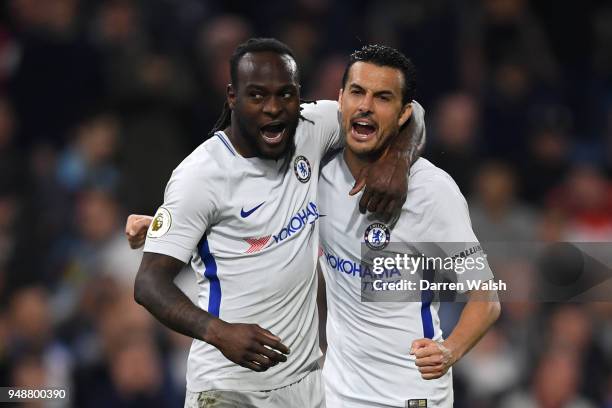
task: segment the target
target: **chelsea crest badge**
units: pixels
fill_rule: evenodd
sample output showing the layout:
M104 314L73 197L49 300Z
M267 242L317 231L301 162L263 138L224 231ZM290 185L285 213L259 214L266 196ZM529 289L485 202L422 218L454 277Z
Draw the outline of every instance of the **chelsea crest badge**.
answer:
M311 167L309 162L306 157L300 155L295 158L294 163L294 171L297 178L301 183L306 183L310 180L311 176Z
M364 240L367 246L372 249L376 250L380 250L385 248L389 244L390 240L390 231L386 224L380 223L373 223L368 226L365 231L364 236Z

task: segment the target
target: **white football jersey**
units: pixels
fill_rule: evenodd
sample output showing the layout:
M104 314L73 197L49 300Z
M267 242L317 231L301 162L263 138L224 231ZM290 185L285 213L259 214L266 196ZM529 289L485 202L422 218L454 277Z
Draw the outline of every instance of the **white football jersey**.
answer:
M327 405L333 407L422 407L426 398L428 407L452 407L453 396L451 371L437 380L423 380L415 364L415 358L410 352L412 341L422 338L443 339L437 312L439 304L426 298L418 291L420 301L362 302L362 291L373 290L372 286L363 285L365 275L375 276L361 264L362 244L368 241L371 246L381 248L389 243L437 243L441 242L476 243L477 239L472 230L466 202L451 176L422 158L418 159L410 170L407 199L395 224L387 225L369 215L360 215L358 207L360 195L350 197L346 192L355 182L342 154L339 153L323 167L319 189L321 241L323 252L320 261L326 282L327 304L327 334L328 346L324 370ZM487 280L493 276L487 264L478 276ZM473 279L469 271L457 277L458 281ZM425 256L441 256L437 253Z
M205 342L194 340L188 358L187 389L194 392L217 389L257 391L279 388L301 380L316 364L321 355L318 340L318 320L316 310L316 278L315 269L319 244L318 234L319 210L317 192L321 159L328 150L341 147L336 102L320 101L315 104L304 104L302 114L307 120L300 120L295 136L296 150L286 171L282 171L283 160L267 160L259 158L245 158L238 154L225 134L218 132L192 152L174 171L166 187L163 205L158 210L149 230L144 250L171 256L191 265L196 274L199 291L199 307L229 323L255 323L277 335L290 350L287 361L260 373L239 366L224 357L220 351Z

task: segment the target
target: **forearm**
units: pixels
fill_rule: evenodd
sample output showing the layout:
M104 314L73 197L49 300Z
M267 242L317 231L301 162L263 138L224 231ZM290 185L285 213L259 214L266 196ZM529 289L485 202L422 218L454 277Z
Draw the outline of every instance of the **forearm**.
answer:
M163 324L171 329L187 336L211 343L214 343L214 327L210 326L220 320L196 306L173 282L174 278L183 266L178 260L174 262L162 259L158 255L145 253L138 273L136 278L134 295L136 302L144 307Z
M424 119L424 110L418 102L412 101L413 110L412 117L407 125L398 133L397 137L392 139L389 146L388 153L401 157L406 157L411 165L422 153L426 143L426 131Z
M495 291L476 291L470 294L470 299L466 305L455 328L450 335L444 342L444 345L451 350L455 361L461 358L483 337L486 332L497 319L500 313L500 305Z

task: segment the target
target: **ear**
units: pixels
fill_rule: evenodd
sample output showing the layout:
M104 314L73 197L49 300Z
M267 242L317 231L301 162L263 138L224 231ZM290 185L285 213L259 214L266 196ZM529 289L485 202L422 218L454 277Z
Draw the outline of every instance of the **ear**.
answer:
M411 101L403 106L398 122L398 126L400 127L404 125L410 118L412 114L413 110Z
M342 87L339 91L338 100L339 108L339 112L342 112L342 99L343 89Z
M236 101L236 93L234 88L232 84L228 84L226 88L226 96L227 102L231 110L232 109L233 111Z

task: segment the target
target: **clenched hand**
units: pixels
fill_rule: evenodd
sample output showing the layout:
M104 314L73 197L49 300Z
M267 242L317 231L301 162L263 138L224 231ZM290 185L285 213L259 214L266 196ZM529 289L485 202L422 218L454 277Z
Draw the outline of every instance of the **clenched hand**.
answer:
M412 344L410 355L415 355L416 359L415 363L419 370L423 379L429 380L439 378L445 374L451 366L455 363L456 359L450 349L445 346L443 342L437 342L426 338L415 340Z

